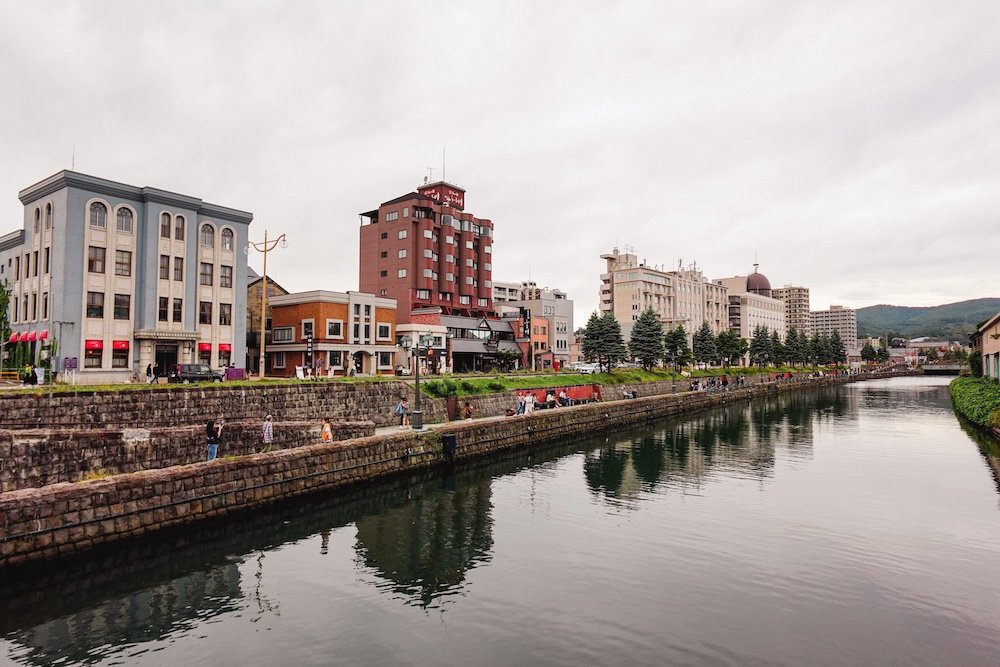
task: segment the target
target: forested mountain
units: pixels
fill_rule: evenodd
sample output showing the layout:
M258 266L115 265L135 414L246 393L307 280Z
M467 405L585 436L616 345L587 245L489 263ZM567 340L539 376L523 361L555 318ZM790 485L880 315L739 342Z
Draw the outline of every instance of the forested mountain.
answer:
M980 323L1000 312L1000 298L982 298L931 307L910 307L886 305L878 305L857 309L858 336L883 336L889 333L907 338L913 338L922 336L939 337L967 343L967 334L975 330Z

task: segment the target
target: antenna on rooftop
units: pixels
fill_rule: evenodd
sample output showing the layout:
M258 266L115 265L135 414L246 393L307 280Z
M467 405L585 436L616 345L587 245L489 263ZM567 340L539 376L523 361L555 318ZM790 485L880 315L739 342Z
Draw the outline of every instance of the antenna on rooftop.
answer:
M432 182L433 180L433 170L435 170L431 167L427 167L427 169L429 173L429 178Z
M71 164L71 170L75 170L75 143L74 141L72 149Z
M446 180L446 170L445 172L446 164L446 149L443 145L442 150L442 181Z

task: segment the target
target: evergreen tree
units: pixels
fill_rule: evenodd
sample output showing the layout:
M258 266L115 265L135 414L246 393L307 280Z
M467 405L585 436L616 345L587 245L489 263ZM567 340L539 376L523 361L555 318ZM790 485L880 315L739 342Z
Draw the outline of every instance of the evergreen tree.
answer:
M838 331L831 332L830 341L830 350L833 363L840 364L845 363L847 358L845 347Z
M778 366L786 362L786 351L779 334L775 329L771 334L770 338L771 352L771 360L774 365Z
M886 346L884 344L879 347L876 353L876 361L879 363L885 363L890 360L890 355Z
M826 365L832 362L831 344L829 335L825 333L817 334L813 342L813 355L816 365Z
M739 363L742 357L740 342L745 342L737 333L729 329L720 332L716 340L716 344L717 352L722 362L724 367L728 367L734 363Z
M799 333L795 327L791 326L787 330L784 344L785 360L789 365L794 367L799 361Z
M711 364L715 362L718 357L718 353L715 337L708 322L705 320L693 337L693 355L696 362L707 364Z
M606 359L606 367L609 371L616 363L626 360L628 355L624 339L621 332L621 326L612 313L608 311L601 317L604 321L604 347Z
M875 359L877 355L876 351L872 345L870 341L866 341L860 352L860 355L863 360L869 363Z
M629 353L634 358L648 371L664 357L664 340L663 325L650 306L646 308L633 325L629 346Z
M601 323L601 319L596 311L591 314L585 327L580 333L581 347L581 351L585 360L592 363L598 360L600 349L599 347Z
M755 329L749 345L750 360L752 364L765 367L772 358L770 338L766 328L762 325L758 325Z
M681 366L690 362L692 358L691 352L687 340L687 335L682 325L679 325L676 329L670 330L665 337L665 341L664 359L674 367L675 371Z

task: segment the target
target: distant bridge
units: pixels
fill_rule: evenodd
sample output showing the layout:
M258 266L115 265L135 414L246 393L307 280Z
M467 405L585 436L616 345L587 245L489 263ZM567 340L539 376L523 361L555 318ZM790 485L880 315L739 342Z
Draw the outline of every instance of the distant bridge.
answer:
M963 367L959 364L931 364L922 366L923 373L926 375L959 375Z

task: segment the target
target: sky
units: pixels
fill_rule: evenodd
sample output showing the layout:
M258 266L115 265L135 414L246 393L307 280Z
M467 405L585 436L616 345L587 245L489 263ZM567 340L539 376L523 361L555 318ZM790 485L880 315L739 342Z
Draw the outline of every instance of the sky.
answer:
M996 256L1000 244L1000 2L983 1L595 2L394 2L0 1L0 235L24 224L18 191L63 169L173 191L254 213L251 240L285 233L290 245L268 254L268 274L289 291L358 289L359 214L442 176L466 190L466 210L495 224L493 278L561 289L574 301L577 326L596 310L604 253L629 247L646 263L667 268L696 263L710 279L750 273L755 261L774 287L791 284L810 288L812 309L890 304L922 307L1000 294ZM252 253L249 264L260 272L261 256Z

